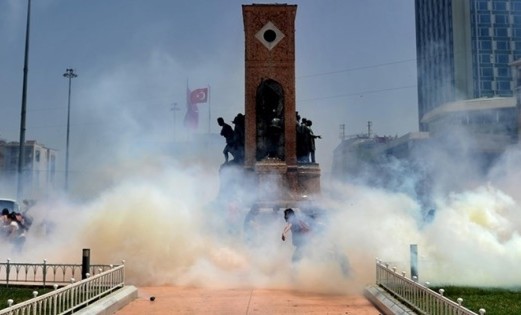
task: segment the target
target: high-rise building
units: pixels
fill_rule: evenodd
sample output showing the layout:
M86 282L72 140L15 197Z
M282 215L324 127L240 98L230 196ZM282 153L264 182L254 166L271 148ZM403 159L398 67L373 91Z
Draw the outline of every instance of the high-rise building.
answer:
M512 98L515 85L511 64L515 60L521 58L521 0L415 0L418 79L419 122L421 131L429 131L429 124L424 120L425 115L443 105L460 101L481 98L508 97ZM506 111L515 111L512 106L508 105Z
M411 133L385 143L375 143L370 140L343 140L334 153L333 172L337 177L355 180L362 175L380 183L385 179L391 179L389 183L396 186L397 175L392 167L386 169L386 164L394 159L407 163L407 168L419 180L414 190L421 202L428 208L431 182L438 172L436 161L425 163L429 158L436 159L437 153L444 151L457 163L471 165L472 175L488 170L508 148L517 143L521 137L521 0L415 0L418 91L419 132Z
M515 60L512 64L513 69L514 69L515 87L515 92L516 102L518 107L521 107L521 59L517 59L519 60Z

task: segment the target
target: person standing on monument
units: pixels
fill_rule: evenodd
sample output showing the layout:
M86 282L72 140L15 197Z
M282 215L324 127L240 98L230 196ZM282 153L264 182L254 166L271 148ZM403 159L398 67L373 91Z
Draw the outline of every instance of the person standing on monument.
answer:
M235 126L234 127L234 152L237 154L234 154L234 160L241 164L244 160L245 130L245 117L242 113L238 113L232 122Z
M223 152L225 159L225 163L228 163L229 159L229 153L233 154L232 149L233 151L234 139L234 133L232 128L230 125L225 123L223 118L221 117L217 118L218 125L222 127L221 130L220 135L224 137L226 140L226 144L224 149Z
M297 161L300 162L302 161L304 154L304 149L305 151L304 144L304 139L301 122L300 123L301 117L297 110L296 115L296 147Z
M301 147L300 152L301 156L297 159L301 163L310 163L309 157L310 153L310 130L308 127L306 118L302 118L302 120L300 126L300 143Z
M311 163L316 163L315 156L315 140L316 138L321 139L321 136L319 135L314 135L314 134L311 127L312 125L312 121L308 119L306 122L307 127L309 135L309 140L308 138L309 144L309 152L311 160Z

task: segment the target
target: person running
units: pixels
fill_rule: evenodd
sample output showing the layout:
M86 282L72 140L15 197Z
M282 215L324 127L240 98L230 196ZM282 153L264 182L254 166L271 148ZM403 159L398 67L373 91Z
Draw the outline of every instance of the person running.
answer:
M309 237L310 232L310 228L308 224L302 219L298 218L294 210L290 208L284 209L284 218L286 222L282 234L282 241L286 241L288 232L292 231L291 232L292 243L294 247L294 252L292 257L292 261L295 262L299 261L303 255L303 250L306 244Z

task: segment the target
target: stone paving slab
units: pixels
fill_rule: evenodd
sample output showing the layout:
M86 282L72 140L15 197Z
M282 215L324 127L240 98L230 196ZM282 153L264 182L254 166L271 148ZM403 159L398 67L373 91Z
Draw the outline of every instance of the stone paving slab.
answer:
M374 285L367 287L364 291L364 295L369 300L381 310L383 314L388 315L412 315L416 314L414 311L408 308L393 297L380 287Z
M114 314L119 315L146 315L189 314L224 314L228 315L239 314L332 314L357 315L380 315L379 311L362 295L328 295L298 292L286 290L251 289L216 289L177 287L168 286L163 287L138 287L138 298ZM155 297L154 301L150 301L150 297Z
M138 297L138 289L133 286L126 286L118 290L101 299L74 313L76 315L109 315L113 314L117 311L125 306Z

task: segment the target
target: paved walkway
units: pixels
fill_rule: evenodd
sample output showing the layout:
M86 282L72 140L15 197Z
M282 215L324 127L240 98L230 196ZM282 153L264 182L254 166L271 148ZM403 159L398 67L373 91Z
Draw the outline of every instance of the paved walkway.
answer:
M357 315L379 315L380 313L368 300L361 295L348 296L315 294L281 290L253 289L212 289L177 287L140 287L138 291L138 298L133 301L122 309L115 313L116 315L193 314L224 314L228 315L239 314L332 314ZM149 299L155 297L154 302Z

